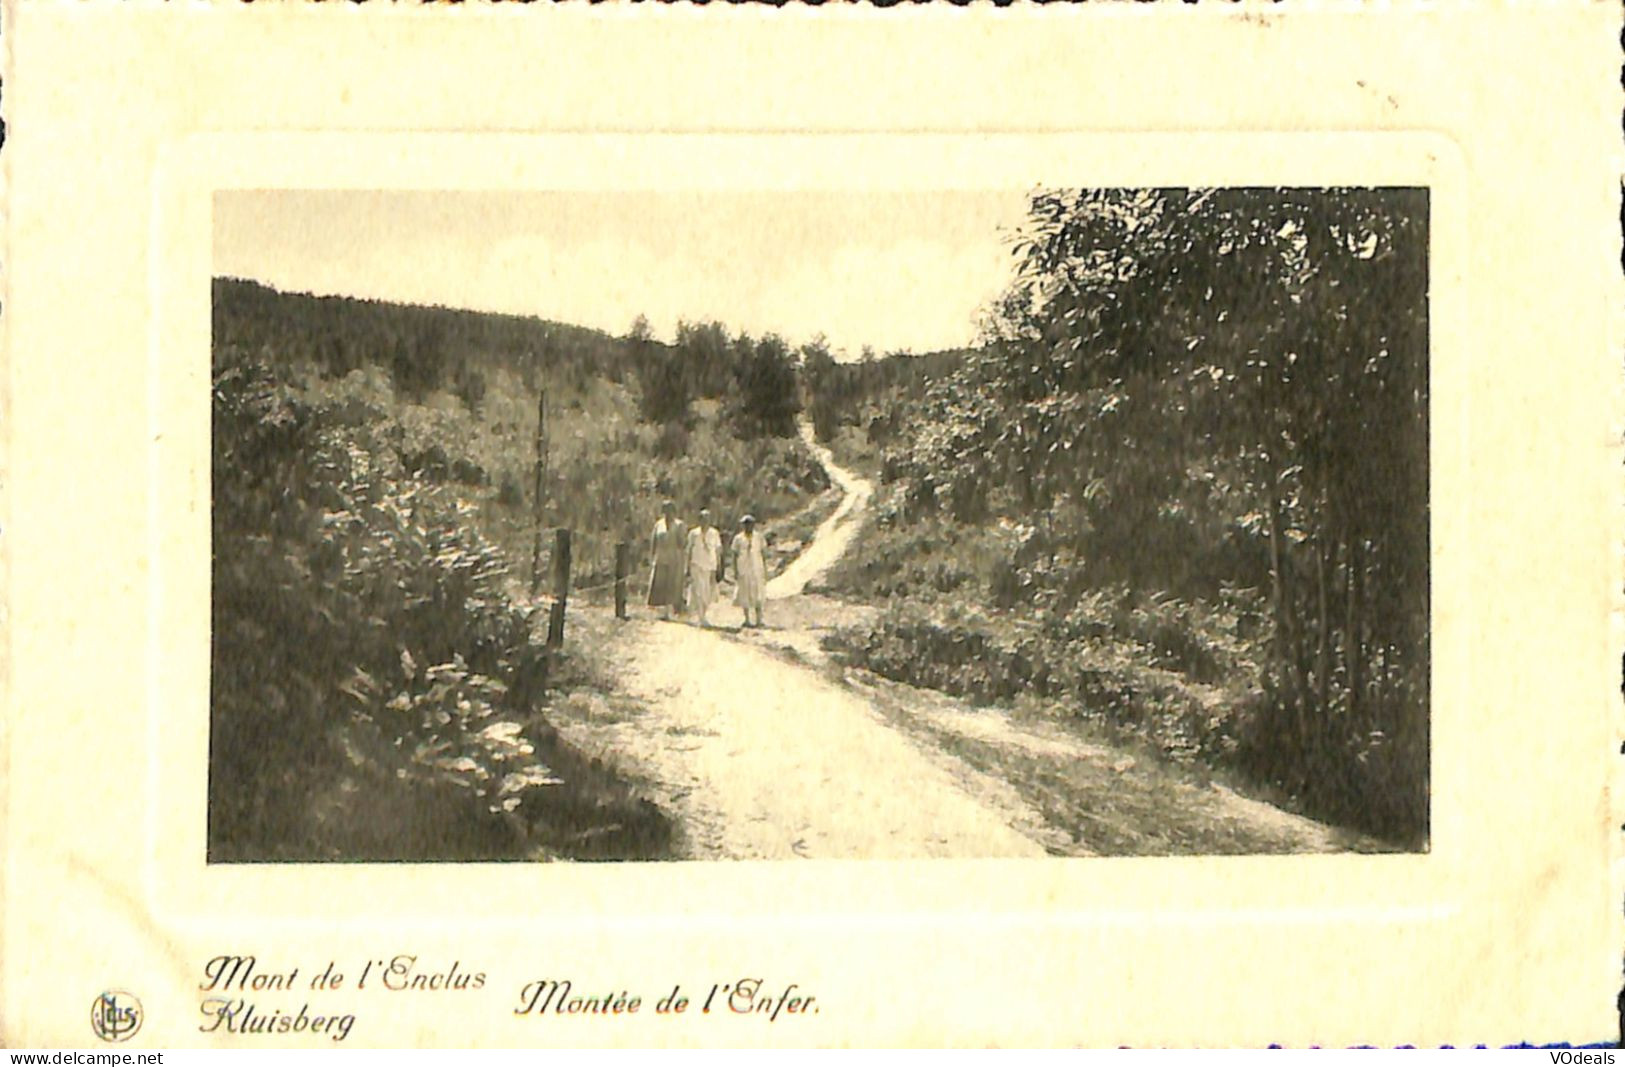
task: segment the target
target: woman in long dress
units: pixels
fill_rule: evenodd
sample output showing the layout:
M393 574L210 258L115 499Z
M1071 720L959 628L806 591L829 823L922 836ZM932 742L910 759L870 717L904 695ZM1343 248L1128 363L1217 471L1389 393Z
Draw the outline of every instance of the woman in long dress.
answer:
M675 518L675 505L669 500L662 504L662 515L654 526L651 551L653 563L647 602L650 607L659 607L661 618L669 619L673 610L681 611L683 607L683 585L685 572L686 530L683 523Z
M709 510L703 508L699 513L699 524L688 532L687 555L688 577L696 618L701 627L708 627L708 610L714 598L717 575L722 559L722 549L720 533L712 523Z
M732 539L731 548L737 585L735 601L744 611L744 626L760 628L763 624L763 612L766 580L761 538L756 534L754 517L746 514L741 521L742 530Z

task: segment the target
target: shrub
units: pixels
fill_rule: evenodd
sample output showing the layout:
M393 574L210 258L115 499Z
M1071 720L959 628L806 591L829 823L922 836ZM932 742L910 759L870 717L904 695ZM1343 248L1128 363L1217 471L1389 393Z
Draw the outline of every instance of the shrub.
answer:
M523 507L525 502L524 493L521 488L517 477L510 471L503 475L497 498L498 503L502 506L511 509L518 509Z
M689 431L679 422L668 422L662 428L654 446L654 454L661 459L675 459L684 455L688 452L690 441Z
M549 769L535 761L518 722L502 713L507 682L526 654L530 620L510 604L500 584L506 561L473 527L466 506L404 470L392 448L365 427L357 428L299 399L260 366L226 368L215 381L214 573L209 834L211 858L286 856L320 849L309 820L311 792L347 773L452 785L492 812L512 813L528 790L553 784Z
M459 364L454 375L453 392L463 401L469 412L477 417L482 413L488 386L485 375L465 361Z
M984 703L1008 702L1023 693L1063 703L1076 717L1137 736L1176 758L1226 758L1236 747L1235 737L1248 710L1216 711L1202 693L1171 675L1147 671L1111 649L1075 640L1041 626L966 617L938 617L912 609L894 608L870 632L838 631L828 642L846 661L899 681L937 689Z
M444 381L448 356L439 330L425 327L414 331L409 330L395 340L389 364L393 380L398 391L408 398L419 399L440 388Z
M789 437L795 434L795 418L801 408L794 364L788 347L781 338L769 334L741 355L736 366L736 391L731 401L730 416L737 435L746 439L764 436Z
M659 424L683 423L689 418L693 399L691 385L677 356L662 350L652 349L645 356L639 366L639 381L641 388L639 409L644 421Z

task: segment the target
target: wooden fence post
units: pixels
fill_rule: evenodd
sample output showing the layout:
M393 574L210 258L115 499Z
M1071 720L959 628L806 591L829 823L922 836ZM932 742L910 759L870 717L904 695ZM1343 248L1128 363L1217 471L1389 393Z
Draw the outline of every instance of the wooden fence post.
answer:
M555 544L552 562L554 589L554 599L551 607L547 643L548 648L562 647L571 563L571 530L560 527L555 532Z
M615 544L614 565L614 575L615 579L614 592L615 614L618 619L627 619L627 582L629 547L628 542L622 541Z
M528 641L513 673L508 693L510 706L521 711L530 711L541 702L547 683L549 670L549 654L543 649L538 649Z
M541 564L544 535L545 502L544 498L547 455L545 408L545 389L538 389L537 427L535 439L535 451L533 497L535 529L531 575L531 597L535 596L540 589L542 573Z

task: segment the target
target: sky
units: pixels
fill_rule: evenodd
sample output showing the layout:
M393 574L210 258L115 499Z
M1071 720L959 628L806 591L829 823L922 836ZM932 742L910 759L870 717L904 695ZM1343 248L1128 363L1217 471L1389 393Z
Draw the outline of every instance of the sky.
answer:
M1006 287L1014 261L1007 236L1025 215L1026 193L1022 190L903 192L490 192L243 190L216 193L214 201L214 274L259 280L283 290L359 296L538 316L623 334L641 313L659 338L671 340L678 320L720 320L733 331L776 332L797 346L821 332L851 359L862 349L929 351L972 343L979 311Z

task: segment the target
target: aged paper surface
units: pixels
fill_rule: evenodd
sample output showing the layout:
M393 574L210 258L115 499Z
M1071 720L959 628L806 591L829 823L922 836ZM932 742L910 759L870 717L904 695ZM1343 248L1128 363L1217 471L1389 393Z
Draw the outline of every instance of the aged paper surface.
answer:
M1127 9L825 10L121 8L22 2L7 5L7 653L3 1041L16 1046L96 1045L92 1013L138 1001L142 1024L123 1046L951 1044L1205 1045L1580 1042L1612 1035L1619 955L1616 769L1618 698L1618 11L1606 4L1430 11ZM210 300L220 197L246 190L743 193L1025 190L1035 187L1408 186L1430 191L1431 810L1428 849L1407 854L589 864L208 864ZM264 1014L349 1019L342 1027L244 1036L209 1028L208 987L222 956L256 957ZM532 984L549 979L643 1008L624 1014L517 1014ZM750 981L817 1002L801 1013L700 1011L708 990ZM437 989L356 984L402 956ZM694 1004L686 1014L655 1008L676 987Z

